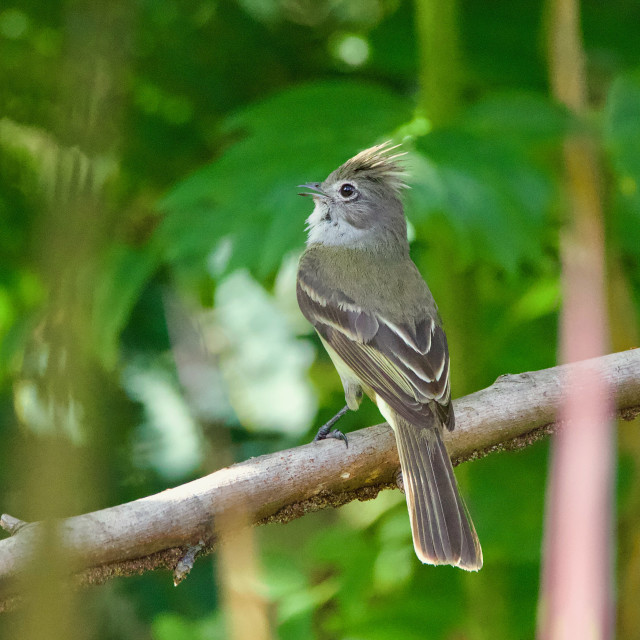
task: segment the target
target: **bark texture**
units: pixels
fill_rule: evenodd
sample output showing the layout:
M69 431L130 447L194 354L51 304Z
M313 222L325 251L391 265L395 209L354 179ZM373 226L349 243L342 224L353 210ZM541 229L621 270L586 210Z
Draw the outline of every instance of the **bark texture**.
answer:
M220 470L198 480L128 503L66 519L57 524L57 534L69 561L69 574L84 583L100 582L116 575L126 575L163 567L172 569L197 544L205 551L213 549L219 520L239 511L249 523L285 522L328 506L339 506L355 499L365 500L375 497L380 490L395 485L398 457L393 433L385 423L349 434L349 447L336 440L322 441L251 459ZM481 457L495 451L525 447L553 431L568 367L583 366L579 363L532 372L501 376L491 387L455 400L456 430L445 434L446 445L455 464ZM14 535L0 542L0 599L6 607L16 593L19 577L44 528L40 522L27 524L4 514L1 525ZM640 413L640 348L587 361L607 380L615 396L615 405L619 417L631 419Z

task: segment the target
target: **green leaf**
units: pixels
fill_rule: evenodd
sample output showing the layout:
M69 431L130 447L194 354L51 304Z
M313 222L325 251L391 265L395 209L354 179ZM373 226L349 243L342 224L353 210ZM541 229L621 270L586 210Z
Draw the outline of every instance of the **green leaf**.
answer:
M309 201L297 198L296 186L304 182L323 180L329 172L359 150L381 140L411 117L411 104L383 88L363 83L336 81L314 83L285 90L228 118L224 125L225 132L241 137L218 158L181 182L159 203L166 216L158 231L157 240L164 247L171 262L201 268L207 255L222 237L231 235L234 253L228 268L240 265L248 267L261 278L274 272L285 254L304 243L304 220L310 213Z
M613 158L617 168L622 171L629 171L637 176L640 174L640 74L630 74L617 78L611 87L604 112L604 123L603 130L606 144Z
M95 347L107 367L114 366L118 353L118 339L143 288L158 264L158 257L152 249L136 249L127 245L114 243L103 258L101 276L98 280L94 295L93 323Z
M619 77L613 84L609 93L605 109L603 131L605 144L613 167L616 186L615 199L617 213L616 228L618 239L625 252L634 257L639 278L640 276L640 72Z
M464 126L466 130L484 136L497 136L503 139L509 139L538 144L543 141L558 141L567 131L571 120L566 112L541 95L521 92L508 93L491 94L471 107L465 114Z
M544 488L547 469L548 443L539 443L517 453L517 465L513 454L504 453L490 456L477 461L464 470L468 477L468 488L465 493L483 548L485 559L489 558L495 563L502 561L517 562L535 562L539 559L544 509ZM496 500L495 487L500 487L500 498Z
M456 244L466 252L464 259L468 262L479 259L495 264L512 273L521 263L537 261L544 245L540 242L551 206L554 191L551 177L538 167L519 146L507 138L471 133L458 128L433 132L419 140L417 147L422 157L417 163L430 169L414 173L411 184L413 188L407 197L407 211L417 223L427 221L436 214L443 214L457 236Z

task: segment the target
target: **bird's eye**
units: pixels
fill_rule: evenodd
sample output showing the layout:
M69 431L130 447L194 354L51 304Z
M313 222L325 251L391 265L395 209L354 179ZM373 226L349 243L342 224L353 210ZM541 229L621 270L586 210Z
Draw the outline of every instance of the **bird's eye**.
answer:
M355 186L349 183L345 183L340 187L339 192L342 197L346 199L353 197L356 192Z

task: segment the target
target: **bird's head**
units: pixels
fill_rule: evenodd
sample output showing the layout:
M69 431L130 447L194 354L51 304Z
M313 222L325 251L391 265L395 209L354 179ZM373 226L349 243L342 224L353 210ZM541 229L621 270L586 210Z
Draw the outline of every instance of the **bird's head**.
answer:
M309 190L299 195L312 196L316 207L307 220L308 244L340 245L369 248L385 243L394 242L406 243L406 223L399 193L406 186L404 182L404 171L398 160L404 153L391 153L399 147L386 142L361 152L336 169L321 183L309 183L299 186Z

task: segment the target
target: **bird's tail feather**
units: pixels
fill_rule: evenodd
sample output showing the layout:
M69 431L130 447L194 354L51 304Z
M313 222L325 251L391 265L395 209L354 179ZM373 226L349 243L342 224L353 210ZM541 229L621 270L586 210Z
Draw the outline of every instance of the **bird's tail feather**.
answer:
M421 561L430 564L449 564L470 571L477 571L483 566L482 550L474 527L465 504L459 493L451 462L442 439L440 426L436 424L437 416L432 417L433 423L415 426L396 414L393 421L403 475L404 488L410 517L415 551Z

